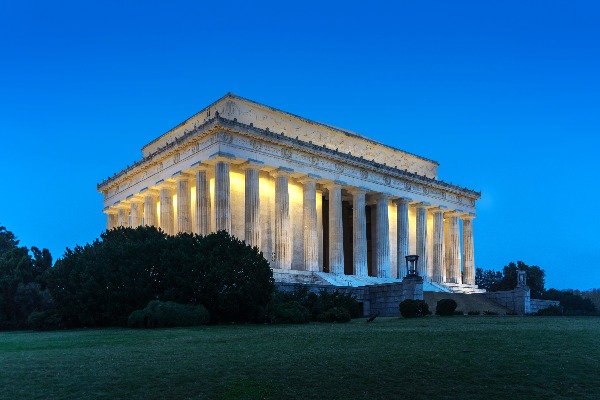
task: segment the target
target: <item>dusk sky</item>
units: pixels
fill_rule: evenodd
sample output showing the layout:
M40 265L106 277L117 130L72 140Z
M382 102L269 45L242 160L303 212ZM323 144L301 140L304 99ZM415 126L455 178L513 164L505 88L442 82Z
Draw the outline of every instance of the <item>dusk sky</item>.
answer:
M228 92L313 120L349 129L387 144L440 162L439 179L483 192L475 221L475 265L487 269L500 269L509 262L520 260L546 270L546 288L600 288L600 225L598 163L600 148L600 3L596 1L508 1L272 2L34 1L23 0L0 2L0 101L1 169L0 224L16 234L24 246L48 247L56 260L66 249L95 240L107 225L96 184L141 158L141 147Z

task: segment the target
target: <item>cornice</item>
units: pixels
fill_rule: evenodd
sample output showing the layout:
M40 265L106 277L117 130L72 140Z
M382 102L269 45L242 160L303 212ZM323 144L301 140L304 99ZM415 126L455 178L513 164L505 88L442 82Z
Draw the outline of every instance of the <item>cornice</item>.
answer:
M245 124L237 121L237 119L231 120L221 117L218 112L213 117L190 130L186 130L183 135L129 166L98 184L96 188L100 191L108 189L119 182L123 178L136 169L146 169L152 164L165 158L181 145L190 141L199 140L201 135L206 135L220 130L250 136L277 144L357 166L399 178L460 194L476 200L481 197L481 192L447 183L443 181L383 164L347 153L343 153L325 146L321 146L279 133L272 132L268 129L257 128L250 124Z

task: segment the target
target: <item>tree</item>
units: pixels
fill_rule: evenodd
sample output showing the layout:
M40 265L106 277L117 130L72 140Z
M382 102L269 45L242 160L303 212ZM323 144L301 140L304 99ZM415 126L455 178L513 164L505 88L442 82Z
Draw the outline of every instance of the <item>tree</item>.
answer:
M490 270L484 270L481 268L476 268L475 280L477 285L481 288L489 290L496 285L499 285L502 280L502 272L498 271Z
M519 269L527 272L527 285L530 289L530 294L532 298L541 298L545 290L545 271L538 266L529 266L521 261L517 261L517 263L511 262L507 265L503 267L503 271L485 270L478 268L476 271L476 283L481 287L490 291L504 291L513 290L517 285L517 277Z
M566 314L587 314L596 312L596 307L591 299L583 297L575 291L570 289L565 290L549 289L542 297L543 299L560 301L560 304Z

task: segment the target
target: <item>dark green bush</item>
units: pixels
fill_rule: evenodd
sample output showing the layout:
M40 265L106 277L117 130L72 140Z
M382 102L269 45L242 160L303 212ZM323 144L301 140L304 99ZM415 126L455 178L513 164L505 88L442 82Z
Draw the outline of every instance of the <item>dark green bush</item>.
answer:
M486 311L483 312L484 315L492 316L494 315L498 315L498 312L486 310Z
M322 322L341 322L339 323L350 322L351 318L350 312L346 309L342 307L335 307L328 310L321 314L317 317L317 321Z
M468 313L467 314L472 316L476 315L480 315L480 311L475 311L471 310L473 311L468 311Z
M63 328L62 319L53 311L33 311L28 317L26 322L26 326L30 329L37 330L55 330Z
M265 322L271 322L275 312L281 313L282 305L291 302L295 302L307 310L309 314L309 320L316 321L327 311L334 308L343 308L347 310L351 318L356 318L360 316L360 307L354 296L351 293L345 294L337 290L330 292L322 290L317 294L313 292L309 292L307 286L298 286L292 291L276 291L273 295L268 307L268 316ZM290 306L285 306L284 309Z
M128 319L128 326L137 328L179 327L205 325L211 320L208 312L204 306L200 305L179 304L174 302L163 302L155 300L148 303L146 308L132 312Z
M540 310L536 313L533 315L540 316L562 316L563 314L561 308L558 306L551 306Z
M464 312L461 310L455 310L453 314L454 315L464 315Z
M457 307L457 304L455 300L451 299L442 299L437 302L436 311L436 315L445 316L450 316L454 315L454 312Z
M268 321L275 324L300 324L309 322L310 318L310 314L307 308L303 306L297 301L286 301L286 302L275 304L272 308L268 315Z
M507 314L506 315L510 316L514 316L518 315L518 313L514 311L509 311L505 313Z
M421 317L425 316L429 314L429 308L426 302L422 300L418 300L406 299L399 304L400 314L405 318Z

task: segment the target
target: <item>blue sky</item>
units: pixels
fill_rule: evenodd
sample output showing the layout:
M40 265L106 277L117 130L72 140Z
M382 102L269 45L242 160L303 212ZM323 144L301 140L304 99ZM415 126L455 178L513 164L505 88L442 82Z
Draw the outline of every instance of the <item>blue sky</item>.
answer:
M0 2L0 145L1 169L0 223L17 235L23 245L49 248L56 259L68 248L94 240L105 227L101 195L95 191L98 182L141 157L141 147L229 91L301 116L352 130L393 146L440 162L439 178L482 191L475 226L476 266L497 269L517 259L546 269L547 287L587 289L600 286L598 153L600 146L600 5L593 1L497 1L283 2L34 1Z

